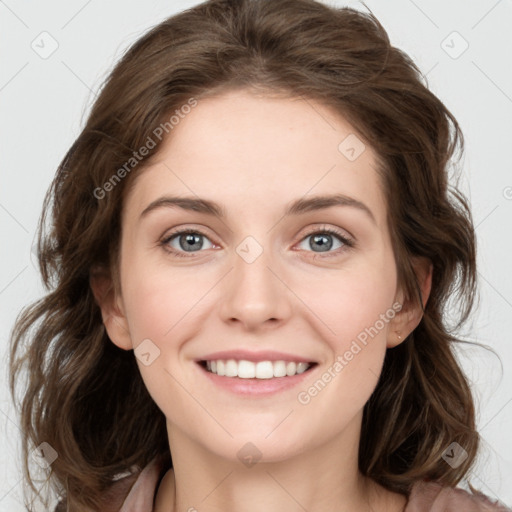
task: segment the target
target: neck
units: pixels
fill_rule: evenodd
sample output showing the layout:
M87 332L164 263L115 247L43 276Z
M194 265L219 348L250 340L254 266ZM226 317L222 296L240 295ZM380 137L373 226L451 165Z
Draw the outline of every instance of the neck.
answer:
M190 438L185 432L168 423L168 432L174 468L171 478L165 478L158 493L166 498L157 500L157 504L166 501L160 509L170 511L179 510L209 512L227 512L243 510L247 512L275 512L284 510L302 512L338 512L343 509L358 512L400 512L404 509L406 497L386 490L358 472L358 445L361 419L359 415L353 423L347 426L342 435L306 453L298 449L296 454L283 460L272 460L263 453L258 463L251 459L251 447L246 447L242 453L250 456L239 460L236 448L232 457L228 458L214 452ZM239 441L240 449L247 442Z

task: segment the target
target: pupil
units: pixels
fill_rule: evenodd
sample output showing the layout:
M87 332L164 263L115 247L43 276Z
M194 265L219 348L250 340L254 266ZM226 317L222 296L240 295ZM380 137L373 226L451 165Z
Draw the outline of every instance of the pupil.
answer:
M188 234L186 235L182 235L181 239L186 241L185 242L184 249L188 251L190 249L199 249L203 246L200 240L200 235L194 234ZM195 248L194 245L198 245Z
M330 250L332 246L332 238L328 235L315 235L313 238L314 243L319 245L321 252L324 252Z

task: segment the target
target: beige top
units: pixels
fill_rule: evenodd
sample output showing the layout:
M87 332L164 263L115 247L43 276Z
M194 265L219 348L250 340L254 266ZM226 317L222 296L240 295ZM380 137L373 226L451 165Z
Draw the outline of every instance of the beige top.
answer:
M404 512L512 512L512 509L505 506L498 501L492 501L486 496L482 494L474 495L462 489L456 488L444 487L433 482L418 482L413 486ZM120 478L112 488L107 499L108 506L102 512L153 512L153 504L158 486L163 476L166 472L161 458L156 457L139 473ZM54 512L65 511L65 504L61 502Z

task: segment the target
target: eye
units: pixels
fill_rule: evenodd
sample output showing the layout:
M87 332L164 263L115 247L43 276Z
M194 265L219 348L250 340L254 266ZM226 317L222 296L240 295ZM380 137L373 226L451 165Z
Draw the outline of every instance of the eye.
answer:
M299 243L304 244L309 238L308 248L301 247L302 250L319 254L323 257L335 256L349 248L354 247L355 242L347 237L344 233L333 228L326 227L320 228L317 227L306 235ZM201 252L201 249L210 249L215 246L209 239L207 235L198 230L187 229L185 228L171 233L162 239L160 244L167 251L178 257L194 257L194 253ZM204 240L208 241L205 248Z
M324 228L320 229L316 228L315 231L310 232L306 237L301 240L301 244L306 243L306 249L302 248L307 251L318 253L327 253L326 256L334 256L345 250L354 246L354 241L350 239L342 232L332 228ZM336 242L338 245L336 248Z
M179 257L187 257L186 253L200 252L201 249L208 249L214 246L204 233L196 230L187 229L183 229L174 232L164 238L160 243L163 246L170 252ZM210 247L204 247L204 239L208 240Z

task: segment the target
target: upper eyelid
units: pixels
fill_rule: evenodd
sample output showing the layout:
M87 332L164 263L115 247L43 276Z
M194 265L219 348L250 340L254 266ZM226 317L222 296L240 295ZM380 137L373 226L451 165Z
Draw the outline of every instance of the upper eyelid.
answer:
M327 225L323 224L323 225L313 227L304 234L301 239L305 237L317 233L328 232L336 236L341 236L347 239L351 240L355 240L352 234L347 231L346 229L338 227L334 227ZM346 235L339 233L340 231L346 233Z

